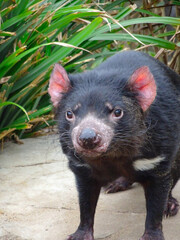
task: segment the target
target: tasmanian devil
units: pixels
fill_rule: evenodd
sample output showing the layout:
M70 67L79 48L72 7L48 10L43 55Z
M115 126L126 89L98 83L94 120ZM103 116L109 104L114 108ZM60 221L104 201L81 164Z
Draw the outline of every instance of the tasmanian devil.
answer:
M94 215L101 187L121 176L131 183L138 182L143 186L145 194L147 214L145 224L145 231L140 240L163 240L162 223L163 214L170 216L176 214L179 206L177 200L173 198L171 192L180 177L180 76L157 60L144 53L133 51L125 51L112 56L93 70L77 74L68 75L61 65L56 64L51 76L48 90L53 104L56 109L59 126L60 140L63 151L68 157L70 169L74 172L79 195L80 213L80 224L76 232L66 239L71 240L94 240L93 233Z

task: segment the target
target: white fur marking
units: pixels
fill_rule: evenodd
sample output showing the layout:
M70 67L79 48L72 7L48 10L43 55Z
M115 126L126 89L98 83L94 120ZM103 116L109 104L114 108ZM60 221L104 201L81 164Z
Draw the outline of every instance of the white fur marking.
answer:
M158 157L150 159L142 159L136 160L133 164L134 169L138 171L145 171L150 170L156 167L160 162L164 161L164 157L160 156L158 156Z

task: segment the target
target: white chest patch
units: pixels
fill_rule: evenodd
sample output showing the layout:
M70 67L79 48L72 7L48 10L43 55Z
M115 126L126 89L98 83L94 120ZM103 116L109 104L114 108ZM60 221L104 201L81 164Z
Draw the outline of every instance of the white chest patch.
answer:
M157 156L156 158L148 159L140 159L136 160L133 164L134 169L137 171L145 171L150 170L156 167L160 162L164 161L165 158L161 156Z

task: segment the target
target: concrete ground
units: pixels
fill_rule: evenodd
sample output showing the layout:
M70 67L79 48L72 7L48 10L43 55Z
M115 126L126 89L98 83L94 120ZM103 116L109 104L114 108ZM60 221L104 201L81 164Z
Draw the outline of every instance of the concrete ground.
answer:
M57 135L24 140L24 144L20 145L9 143L5 144L3 152L0 152L0 240L65 240L67 235L75 231L79 221L79 215L77 193L75 188L74 177L70 170L67 167L67 161L60 148ZM113 194L106 194L102 191L97 207L95 223L95 240L138 240L144 231L145 209L145 202L142 188L136 184L132 189L125 192ZM180 212L177 216L164 220L164 233L167 240L180 240ZM174 196L180 200L180 181L174 191Z

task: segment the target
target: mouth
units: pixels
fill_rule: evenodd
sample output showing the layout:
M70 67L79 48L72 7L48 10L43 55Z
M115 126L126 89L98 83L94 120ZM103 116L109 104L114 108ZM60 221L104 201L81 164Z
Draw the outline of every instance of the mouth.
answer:
M82 155L82 156L90 158L94 158L99 156L106 152L108 147L106 143L102 144L101 145L96 147L97 148L90 149L86 149L81 147L78 143L75 143L73 144L75 149L77 153Z

